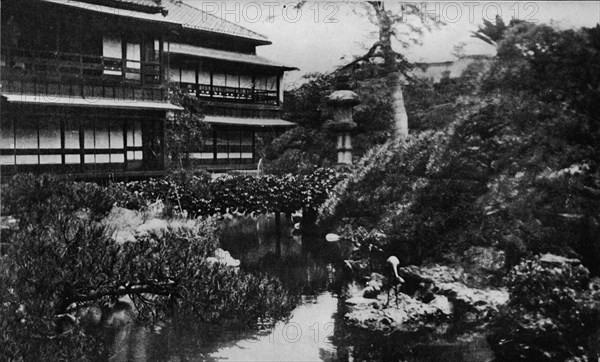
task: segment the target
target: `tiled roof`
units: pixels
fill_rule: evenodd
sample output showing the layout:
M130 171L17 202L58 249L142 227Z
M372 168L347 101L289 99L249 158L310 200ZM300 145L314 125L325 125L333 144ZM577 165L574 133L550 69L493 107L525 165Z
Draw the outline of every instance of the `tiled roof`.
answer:
M159 3L162 1L150 0L80 0L81 2L93 4L98 5L103 5L111 7L128 9L151 13L159 13L165 8Z
M267 66L272 67L282 68L286 70L296 70L297 68L287 66L257 55L220 50L178 43L170 43L168 51L175 54L184 54L206 58L222 60L243 63Z
M224 34L254 40L263 44L270 44L267 38L262 35L236 24L228 21L184 3L179 0L162 0L160 6L167 12L159 13L150 13L132 10L121 10L121 7L106 5L112 3L122 3L125 8L128 5L151 6L155 7L158 6L157 2L150 0L85 0L81 1L73 0L42 0L40 1L86 9L94 11L146 20L156 21L175 25L179 25L185 28L194 29L210 32Z
M296 124L282 119L248 118L230 117L226 117L206 115L204 119L205 122L215 124L245 126L278 127L289 127L296 126Z
M167 18L175 22L182 24L184 27L189 28L221 33L247 38L264 41L269 41L266 37L248 29L201 10L177 0L164 0L163 4L168 12Z
M132 3L137 5L157 7L161 7L160 2L161 1L147 0L117 0L115 1L127 3Z

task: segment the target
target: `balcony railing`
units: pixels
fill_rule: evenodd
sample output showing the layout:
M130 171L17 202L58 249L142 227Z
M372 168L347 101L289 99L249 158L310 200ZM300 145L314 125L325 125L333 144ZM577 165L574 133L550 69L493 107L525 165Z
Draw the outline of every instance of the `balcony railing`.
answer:
M179 83L180 89L186 91L190 94L194 94L198 97L221 101L225 101L260 104L279 105L278 91L266 90L261 90L249 88L218 86L206 84L183 83Z
M43 95L53 95L72 96L88 98L95 97L135 100L165 101L167 95L161 82L162 69L159 62L150 62L71 53L31 50L33 49L1 48L2 55L0 61L2 85L2 91L8 93Z

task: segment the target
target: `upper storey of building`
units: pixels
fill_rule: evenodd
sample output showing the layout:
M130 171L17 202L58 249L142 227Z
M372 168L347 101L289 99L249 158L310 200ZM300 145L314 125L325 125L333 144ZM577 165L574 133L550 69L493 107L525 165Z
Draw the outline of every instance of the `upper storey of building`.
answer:
M279 107L282 97L281 82L284 71L294 69L256 55L256 46L271 44L264 36L176 0L4 0L2 12L2 55L1 62L2 94L10 97L26 95L80 98L101 98L150 102L166 102L170 87L177 86L206 99L210 103L266 104Z

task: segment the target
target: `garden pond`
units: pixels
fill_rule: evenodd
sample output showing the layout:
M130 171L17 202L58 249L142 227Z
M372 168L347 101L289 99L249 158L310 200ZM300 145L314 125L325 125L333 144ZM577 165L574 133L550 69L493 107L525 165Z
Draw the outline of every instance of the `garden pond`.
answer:
M181 362L206 361L358 361L484 361L493 359L493 355L484 337L480 334L466 334L462 331L448 334L456 337L434 338L427 333L383 335L353 328L344 323L345 302L337 296L342 287L339 276L340 264L335 255L335 249L324 240L303 241L293 232L293 224L284 222L282 226L280 250L277 250L276 235L273 218L263 216L258 219L240 218L225 221L222 230L222 245L235 258L240 259L242 268L252 271L273 273L280 277L290 290L299 296L299 304L293 311L289 319L264 328L251 328L231 322L217 325L192 323L188 320L180 321L158 327L129 326L111 336L112 342L110 361L164 361ZM345 284L345 288L361 288L356 283Z

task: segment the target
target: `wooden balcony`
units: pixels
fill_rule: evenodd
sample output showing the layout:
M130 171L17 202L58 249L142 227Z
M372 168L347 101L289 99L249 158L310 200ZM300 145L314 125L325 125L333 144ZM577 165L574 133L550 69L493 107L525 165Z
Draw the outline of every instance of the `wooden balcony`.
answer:
M214 101L223 102L230 102L254 104L274 105L278 107L279 103L278 91L274 90L261 90L250 88L245 88L218 86L207 84L179 83L180 89L201 98Z
M21 94L30 94L44 96L67 96L87 98L106 98L113 99L155 101L166 101L167 92L162 82L162 68L160 62L145 62L71 53L40 51L29 49L1 48L0 66L2 89L2 93Z

